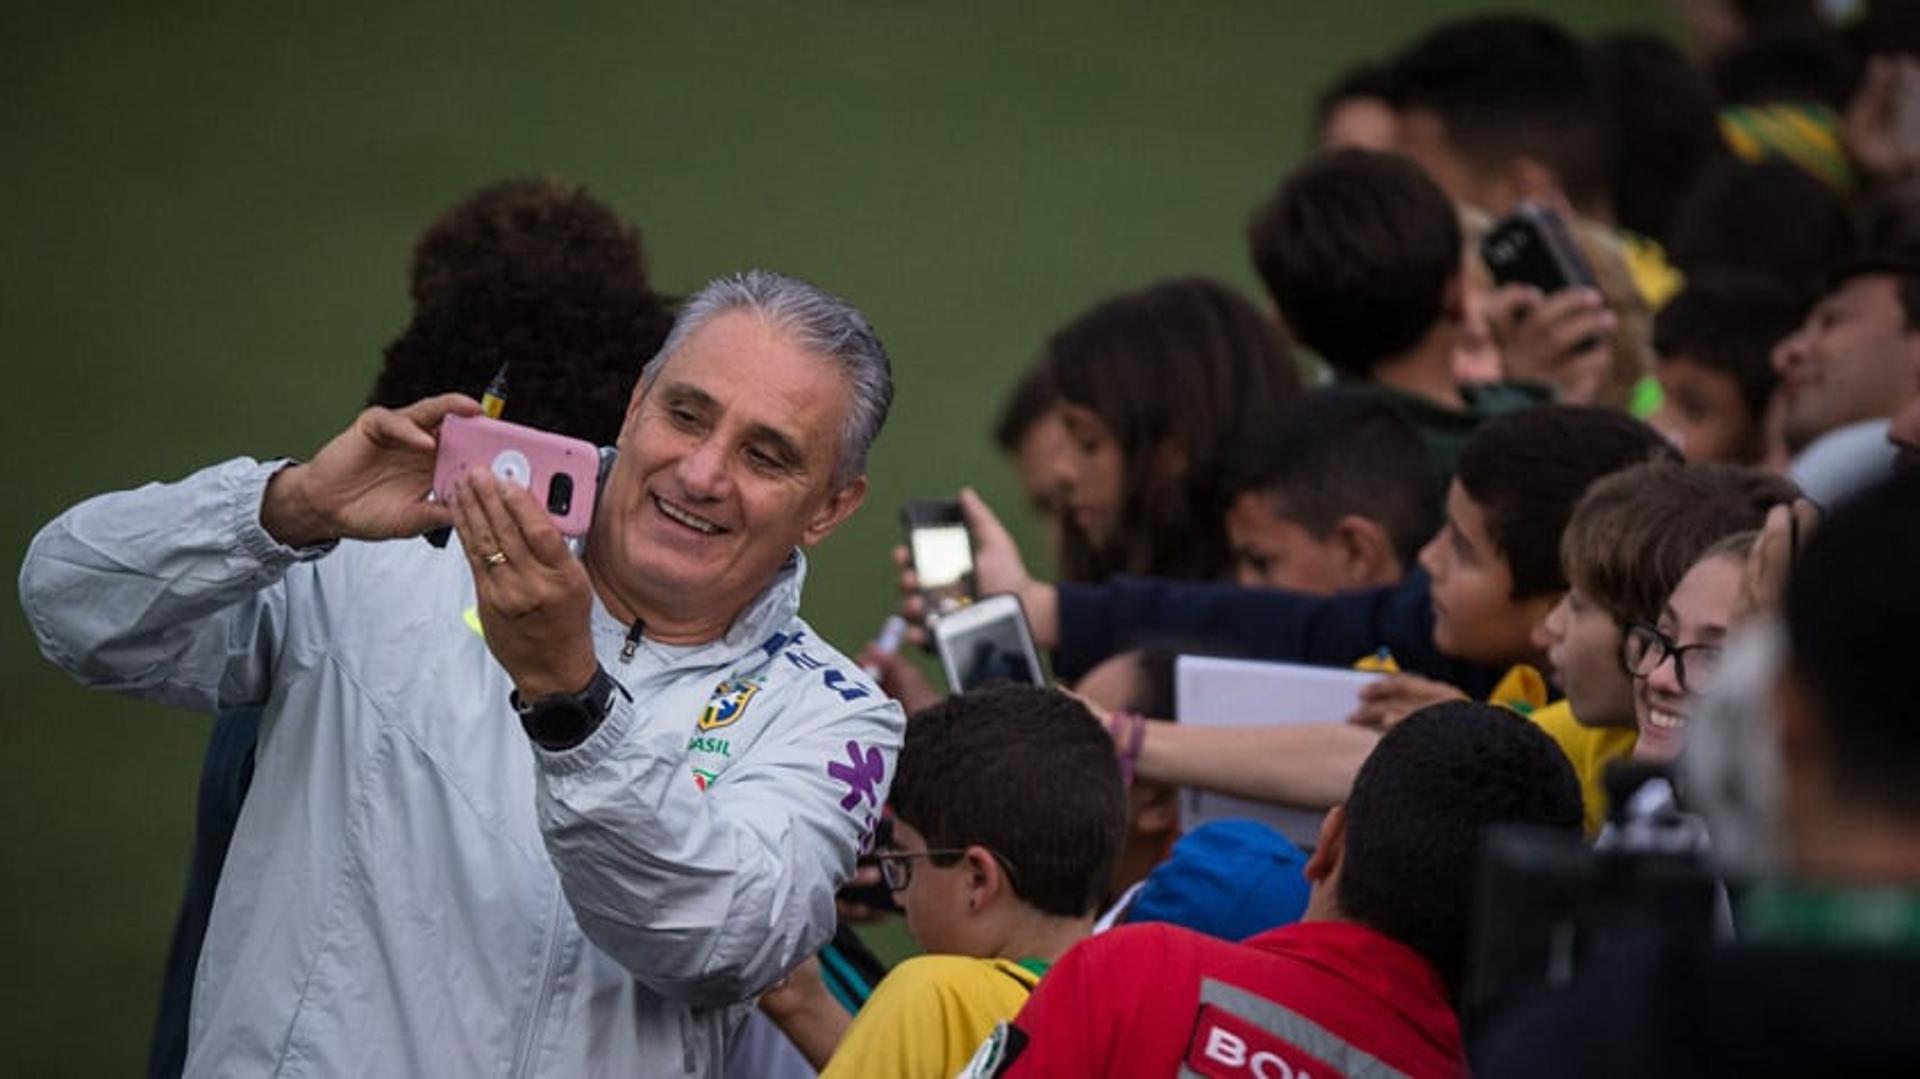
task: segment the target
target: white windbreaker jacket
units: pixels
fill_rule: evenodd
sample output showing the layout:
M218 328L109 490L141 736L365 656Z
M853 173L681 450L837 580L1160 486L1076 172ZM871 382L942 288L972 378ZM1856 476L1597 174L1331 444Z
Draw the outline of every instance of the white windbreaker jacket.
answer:
M257 523L265 482L280 464L237 459L171 484L100 496L67 511L35 537L20 575L23 604L44 653L83 682L198 711L265 705L255 777L225 866L195 984L187 1074L306 1076L717 1076L745 1001L824 943L834 928L833 895L880 812L905 726L900 709L796 617L805 564L799 553L720 641L680 649L643 640L625 656L628 631L595 602L593 634L601 663L628 692L585 744L556 754L532 747L507 702L510 682L479 636L471 573L457 544L343 542L330 550L293 551L276 543Z

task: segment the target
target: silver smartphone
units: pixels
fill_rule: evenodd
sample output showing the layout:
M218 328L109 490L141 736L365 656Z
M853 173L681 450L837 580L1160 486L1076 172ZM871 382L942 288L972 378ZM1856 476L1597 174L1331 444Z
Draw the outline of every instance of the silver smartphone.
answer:
M984 596L975 602L938 618L931 629L951 692L959 693L1000 681L1042 686L1045 676L1019 599L1009 592Z

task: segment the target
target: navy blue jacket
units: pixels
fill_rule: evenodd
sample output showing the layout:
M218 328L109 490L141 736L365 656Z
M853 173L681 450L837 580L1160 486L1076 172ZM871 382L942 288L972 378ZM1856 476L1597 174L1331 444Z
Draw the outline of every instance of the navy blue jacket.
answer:
M1402 670L1452 684L1476 699L1485 699L1505 671L1447 656L1434 646L1429 577L1417 568L1395 587L1347 592L1325 597L1277 589L1143 578L1119 578L1101 585L1057 585L1059 638L1053 661L1056 674L1070 682L1112 654L1158 640L1173 640L1199 651L1209 644L1247 658L1347 667L1382 648L1389 650Z

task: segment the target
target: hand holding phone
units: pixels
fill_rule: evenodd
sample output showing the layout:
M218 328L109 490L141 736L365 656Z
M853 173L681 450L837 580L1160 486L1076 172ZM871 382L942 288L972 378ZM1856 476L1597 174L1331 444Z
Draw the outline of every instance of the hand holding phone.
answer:
M482 416L449 416L441 423L433 480L434 496L442 502L449 501L455 481L472 467L486 468L501 480L527 489L546 509L560 532L568 537L584 535L591 522L599 468L599 450L586 441Z
M1505 218L1496 223L1480 243L1481 256L1494 280L1500 285L1527 284L1548 295L1573 287L1593 287L1596 279L1561 216L1546 206L1522 202Z
M952 693L959 693L1000 681L1042 686L1046 679L1019 599L1009 592L986 596L935 621L932 634Z
M479 410L476 401L453 393L423 399L403 408L368 407L307 461L279 469L267 483L260 507L260 525L279 543L298 548L340 539L377 540L413 536L449 525L452 516L447 506L424 498L437 449L436 431L449 419Z
M970 603L976 593L972 538L958 502L951 500L919 500L906 503L901 514L908 549L919 588L926 599L928 611L936 615L946 615Z
M1563 218L1549 207L1523 202L1489 231L1480 244L1482 258L1500 288L1494 292L1487 309L1489 326L1501 347L1505 378L1551 385L1562 403L1593 403L1601 390L1610 358L1606 347L1619 319L1598 287L1596 276Z

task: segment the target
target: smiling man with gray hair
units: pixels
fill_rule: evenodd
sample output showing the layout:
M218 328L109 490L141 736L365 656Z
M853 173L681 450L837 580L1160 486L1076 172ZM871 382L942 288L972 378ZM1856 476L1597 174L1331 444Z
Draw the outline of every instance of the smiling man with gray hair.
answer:
M241 817L215 906L193 1001L187 1074L718 1075L743 1002L817 949L833 931L833 893L877 820L905 723L900 710L797 617L807 547L824 539L864 501L866 453L891 404L890 362L866 320L853 307L801 281L757 271L715 281L695 296L635 390L578 560L533 497L479 469L460 479L450 503L427 501L441 420L479 410L457 394L365 413L307 462L230 460L177 482L96 497L64 513L36 537L21 573L22 600L44 653L86 683L200 711L265 705L254 793ZM388 542L453 524L458 547Z

